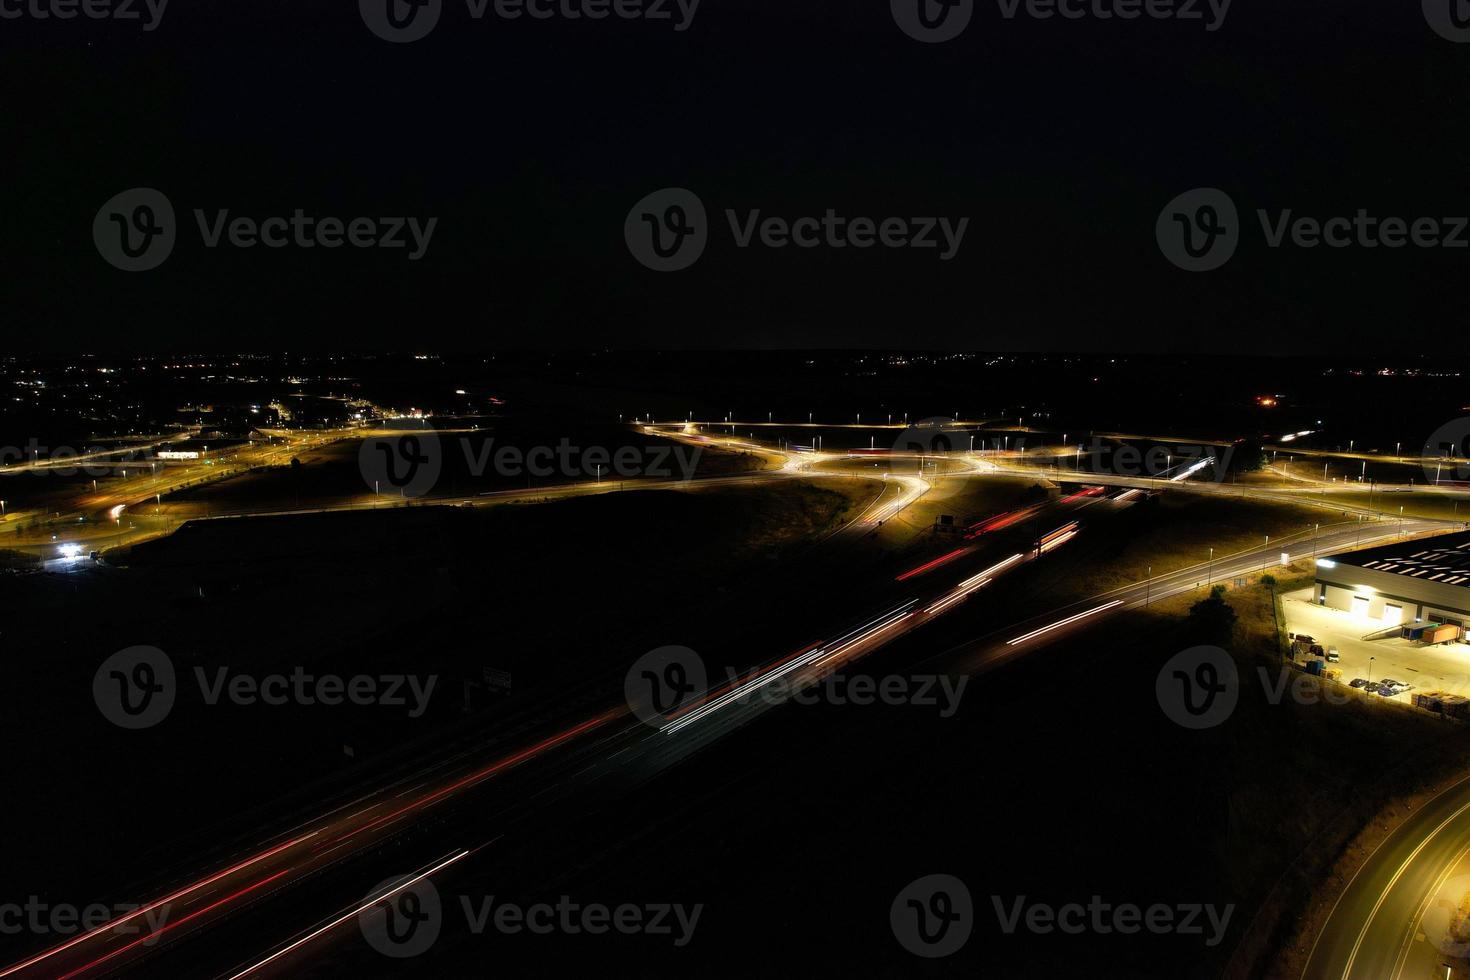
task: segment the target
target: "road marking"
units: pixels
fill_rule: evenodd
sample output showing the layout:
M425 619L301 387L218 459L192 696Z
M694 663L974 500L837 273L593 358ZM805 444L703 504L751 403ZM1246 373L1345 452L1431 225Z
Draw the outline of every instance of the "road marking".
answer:
M1467 811L1470 811L1470 803L1466 803L1444 820L1420 842L1395 872L1389 882L1387 887L1382 890L1370 913L1358 934L1347 961L1342 976L1346 979L1351 973L1353 964L1369 929L1387 897L1390 892L1411 864L1417 857L1445 827ZM1336 908L1336 903L1332 912L1335 914ZM1329 914L1329 923L1333 914ZM1382 843L1387 843L1391 836ZM1310 965L1310 956L1307 964ZM1351 880L1348 887L1351 888ZM1356 873L1353 880L1356 880ZM1374 852L1375 856L1378 848Z

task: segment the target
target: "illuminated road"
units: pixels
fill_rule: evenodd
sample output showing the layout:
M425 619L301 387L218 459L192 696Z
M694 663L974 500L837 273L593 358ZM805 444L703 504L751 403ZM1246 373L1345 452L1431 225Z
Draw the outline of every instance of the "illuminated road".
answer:
M1324 527L1318 535L1307 533L1183 568L1097 595L1002 628L932 656L923 662L967 674L981 673L1029 651L1036 646L1099 621L1116 612L1145 605L1169 597L1206 588L1212 584L1257 573L1279 564L1283 544L1300 555L1311 552L1328 553L1400 538L1404 535L1445 531L1457 528L1442 521L1405 521L1401 530L1398 522L1341 525Z
M1442 941L1448 913L1442 903L1457 904L1470 887L1464 862L1470 850L1470 783L1467 779L1449 788L1417 811L1385 839L1366 860L1339 897L1315 942L1302 976L1304 980L1389 980L1447 977L1446 954L1435 942Z
M168 970L171 954L197 960L251 941L259 951L246 962L213 962L209 973L233 977L286 975L353 929L353 906L327 900L329 888L344 900L397 868L404 849L414 849L422 875L434 875L493 851L498 831L471 820L478 832L464 833L465 822L442 821L425 830L427 819L461 808L484 808L486 789L511 776L531 780L535 793L517 792L519 811L550 806L603 779L647 779L742 727L789 698L790 688L813 683L963 605L998 579L1060 550L1084 530L1070 515L1110 499L1086 489L1024 516L1030 520L1050 511L1064 511L1033 549L1003 554L988 553L986 534L999 528L995 518L975 526L956 548L901 573L886 587L893 595L840 629L714 688L652 728L630 717L626 706L608 708L512 750L467 749L444 759L428 760L352 801L300 821L230 858L161 886L138 914L167 902L172 914L154 944L114 931L118 923L83 934L0 970L0 977L74 977L139 967ZM973 674L1125 608L1260 569L1280 551L1280 543L1163 575L1027 620L937 656ZM876 499L846 527L862 533L920 499L933 485L919 474L891 474ZM1326 528L1314 541L1324 551L1445 527L1442 522L1411 521ZM695 481L637 484L642 487L707 485L821 476L820 463L839 465L844 454L790 456L780 470ZM612 486L583 484L534 491L535 498L612 490ZM264 933L240 918L278 905L283 911ZM183 944L181 940L213 930L233 935L232 943ZM994 462L967 456L954 464L989 473ZM1122 485L1125 494L1148 488L1150 481ZM392 839L401 848L385 859L383 845ZM848 478L872 475L838 469L830 475ZM297 906L324 902L308 915ZM491 497L525 498L520 490ZM1088 474L1090 484L1114 485Z
M955 580L921 570L889 586L908 595L838 629L830 638L768 662L710 690L701 700L686 705L655 729L633 719L624 705L605 710L515 751L491 756L472 749L426 764L383 787L266 839L222 865L202 868L163 887L136 915L167 902L171 913L164 929L151 937L117 933L117 922L30 956L0 972L0 977L92 975L147 963L150 971L165 963L182 940L209 930L231 930L235 918L271 903L283 903L288 921L301 901L290 893L318 894L330 882L380 881L389 871L380 865L383 843L423 826L426 819L461 805L475 805L476 792L535 763L546 765L541 790L516 797L548 806L583 786L602 779L647 779L788 700L793 691L846 666L954 608L998 578L1063 546L1077 531L1073 522L1044 537L1040 552L1007 555ZM296 933L271 918L280 935L247 934L260 947L258 956L246 963L211 965L229 976L285 975L348 927L352 917L333 904L303 918ZM477 819L481 837L413 839L425 866L447 853L469 861L497 838ZM213 947L187 943L183 955L195 959ZM343 884L336 894L363 894L363 886ZM239 948L239 936L222 948Z

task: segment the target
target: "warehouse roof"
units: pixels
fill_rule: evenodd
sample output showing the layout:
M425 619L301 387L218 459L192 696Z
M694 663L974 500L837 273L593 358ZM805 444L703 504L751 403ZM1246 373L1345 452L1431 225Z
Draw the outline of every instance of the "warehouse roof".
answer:
M1432 539L1403 542L1362 551L1340 554L1318 562L1325 567L1341 564L1451 585L1470 587L1470 532L1463 532Z

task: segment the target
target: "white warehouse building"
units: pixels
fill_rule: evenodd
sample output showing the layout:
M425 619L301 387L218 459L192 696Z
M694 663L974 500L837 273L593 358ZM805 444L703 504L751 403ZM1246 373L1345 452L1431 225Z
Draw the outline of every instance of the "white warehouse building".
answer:
M1400 624L1437 623L1465 628L1470 622L1470 532L1405 542L1318 559L1316 571L1316 599L1319 604L1361 616L1367 624L1380 624L1385 628Z

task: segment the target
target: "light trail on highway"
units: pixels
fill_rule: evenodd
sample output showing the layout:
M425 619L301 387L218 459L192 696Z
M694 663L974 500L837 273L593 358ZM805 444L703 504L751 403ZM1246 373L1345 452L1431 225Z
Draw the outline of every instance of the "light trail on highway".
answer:
M351 855L365 852L440 803L453 799L503 773L623 720L629 710L624 706L590 718L487 764L457 768L453 773L421 780L409 790L389 797L387 790L368 795L378 800L345 816L322 815L309 833L267 848L149 904L148 909L175 902L194 907L173 926L201 930L268 885L283 887L321 873ZM613 732L608 738L634 739L641 753L649 741L679 742L675 737L699 726L714 735L727 731L757 713L737 710L782 680L800 684L852 662L950 610L1000 576L1073 540L1080 529L1074 520L1041 537L1032 551L1017 553L953 584L941 583L942 574L975 548L960 548L899 577L899 581L934 572L924 583L933 593L889 606L828 642L810 645L757 671L741 681L710 693L702 703L663 724L656 737L636 726ZM0 972L0 978L40 968L47 975L75 976L126 957L137 948L131 940L123 944L115 930L122 922L112 922ZM1141 582L1110 598L1089 601L1087 608L1053 611L1041 625L1017 624L1024 631L1005 642L1012 648L1094 621L1115 610L1147 601ZM338 913L247 967L238 977L278 964L347 919ZM932 484L916 475L888 479L901 487L899 503L882 503L877 514L895 513L927 492ZM1189 581L1200 565L1159 577L1155 599L1199 587ZM1262 548L1210 563L1210 574L1224 575L1257 565ZM986 534L1040 513L1039 506L972 525ZM1440 524L1410 521L1410 529L1438 528ZM85 952L89 958L76 965L70 959ZM456 863L473 852L467 849L453 858Z

